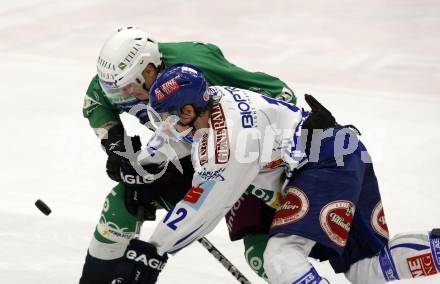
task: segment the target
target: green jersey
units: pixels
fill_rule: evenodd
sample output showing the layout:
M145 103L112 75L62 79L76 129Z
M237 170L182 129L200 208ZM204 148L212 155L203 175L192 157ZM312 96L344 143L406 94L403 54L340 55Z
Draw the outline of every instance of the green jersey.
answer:
M206 79L209 85L229 86L256 91L266 94L273 97L280 95L285 91L289 92L293 94L292 90L283 82L277 78L261 72L249 72L229 62L223 55L222 51L216 45L197 42L181 42L177 43L159 43L159 49L162 55L163 61L166 67L179 63L186 63L194 65L203 70ZM91 127L94 128L98 136L102 138L109 128L120 123L119 114L124 110L118 107L118 98L106 96L100 85L97 74L92 80L88 88L84 102L83 110L83 114L89 121ZM297 98L293 97L292 101L295 102Z

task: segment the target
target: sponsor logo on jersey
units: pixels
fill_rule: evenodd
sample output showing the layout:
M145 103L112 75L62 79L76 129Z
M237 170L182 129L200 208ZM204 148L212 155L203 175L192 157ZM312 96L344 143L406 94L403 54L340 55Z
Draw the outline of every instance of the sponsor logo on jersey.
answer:
M355 206L352 202L345 200L339 200L330 203L323 207L320 213L320 224L322 228L332 242L339 246L343 247L346 245L348 237L355 211Z
M230 147L229 142L228 131L225 118L224 113L220 104L216 104L218 105L213 106L211 116L211 124L214 131L215 151L215 160L217 164L224 164L228 162L230 154Z
M112 241L113 240L121 238L128 240L129 240L134 237L132 232L123 232L117 231L111 228L106 228L101 232L102 236L103 236L107 238L111 237Z
M208 170L205 168L204 168L196 173L203 179L206 180L210 180L225 181L225 179L223 175L222 174L225 170L225 168L221 168L216 170Z
M308 213L309 209L309 201L305 193L301 190L295 187L287 188L286 196L282 199L281 204L278 209L272 222L272 227L280 226L293 223L298 221L302 219Z
M241 121L243 128L252 128L254 125L254 116L256 112L251 106L250 103L249 98L245 97L245 93L242 92L242 90L234 88L228 87L230 88L226 88L232 95L233 99L237 102L237 106L240 112L241 117Z
M184 197L183 200L189 203L194 204L199 200L204 191L204 189L200 187L192 187Z
M431 253L427 253L425 254L409 258L407 260L408 267L410 271L413 278L417 278L419 277L432 275L437 273Z
M260 270L263 266L263 260L261 256L260 258L258 253L256 256L250 257L250 253L255 250L255 248L254 246L250 246L245 252L245 257L248 263L254 271L256 271Z
M112 241L119 242L132 239L134 234L134 232L126 232L127 228L121 228L116 224L109 221L107 221L106 217L103 213L96 228L97 232L107 239ZM106 200L107 205L108 204L108 200ZM107 210L108 212L108 207Z
M134 250L128 250L125 255L127 259L133 260L133 261L142 263L147 267L157 270L161 271L165 266L166 262L161 261L155 258L149 258L144 254L139 254Z
M214 186L216 182L212 180L211 180L204 182L197 186L191 188L183 199L184 202L191 207L196 210L198 210L204 202L212 189Z
M251 184L247 190L247 192L248 192L261 200L271 207L276 209L280 206L281 194L280 192L276 192L262 188L256 187L252 185Z
M263 167L269 169L274 169L279 167L283 165L284 163L283 159L277 159L279 160L275 160L268 163Z
M389 239L389 231L387 225L383 208L381 201L379 201L374 208L371 215L370 222L372 227L376 233L387 239Z
M226 222L230 232L234 231L233 230L233 226L235 218L236 215L237 217L237 213L242 204L242 203L245 199L246 198L242 195L234 204L232 208L230 209L226 215Z
M199 145L198 151L199 155L199 161L201 166L202 166L208 162L208 133L204 133L202 137L201 141Z

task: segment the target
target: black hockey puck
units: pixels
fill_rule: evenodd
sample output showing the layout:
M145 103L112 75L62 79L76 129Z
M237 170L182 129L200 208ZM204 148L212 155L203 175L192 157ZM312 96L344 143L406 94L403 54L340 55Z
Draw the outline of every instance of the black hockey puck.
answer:
M48 215L52 212L48 205L45 204L42 200L38 199L35 203L35 205L41 212L47 216Z

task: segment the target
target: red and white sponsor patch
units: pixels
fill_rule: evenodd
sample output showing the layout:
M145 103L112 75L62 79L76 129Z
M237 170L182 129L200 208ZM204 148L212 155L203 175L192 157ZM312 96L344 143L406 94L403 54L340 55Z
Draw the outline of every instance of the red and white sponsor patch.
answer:
M370 222L372 227L376 233L387 239L389 239L389 231L387 225L383 208L381 201L379 201L374 208L371 215Z
M329 238L333 242L337 245L343 247L346 245L351 226L355 211L355 206L352 202L345 200L340 200L329 203L321 209L320 216L320 223L322 228Z
M214 133L215 149L215 158L217 164L224 164L228 162L230 154L230 147L229 142L228 131L224 113L220 104L218 104L212 107L211 118L211 125L213 129Z
M273 161L272 161L268 163L263 167L269 169L274 169L279 167L283 165L284 161L283 159L278 159Z
M305 193L297 188L293 187L288 189L286 194L282 200L280 206L277 210L276 214L272 222L272 227L284 225L296 222L303 218L307 214L309 210L309 201Z
M204 191L204 189L200 187L192 187L187 193L184 197L183 200L193 204L197 203Z
M407 260L408 267L410 271L413 278L415 278L432 275L437 273L432 255L430 254L432 253L427 253L425 254L409 258Z

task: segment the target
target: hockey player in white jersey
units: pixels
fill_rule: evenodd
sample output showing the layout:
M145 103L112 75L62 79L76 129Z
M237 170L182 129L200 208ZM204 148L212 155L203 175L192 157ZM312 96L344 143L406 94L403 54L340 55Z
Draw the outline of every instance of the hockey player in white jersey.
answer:
M379 283L406 278L436 274L440 269L440 239L438 230L401 235L389 240L385 217L373 168L365 147L357 138L357 133L348 127L338 125L331 114L311 97L306 98L312 108L312 113L290 104L256 94L252 92L230 87L207 87L202 71L194 66L178 64L166 69L152 86L150 94L150 105L163 122L155 135L193 136L192 159L195 172L191 188L183 199L173 207L159 224L148 242L137 240L131 241L115 274L114 283L155 283L160 272L167 262L167 255L175 253L211 231L251 183L276 191L282 191L283 199L272 224L271 236L265 252L265 268L270 283L284 284L327 283L308 262L307 257L330 261L336 272L344 273L351 283ZM282 185L279 177L285 169L289 175L286 183Z

